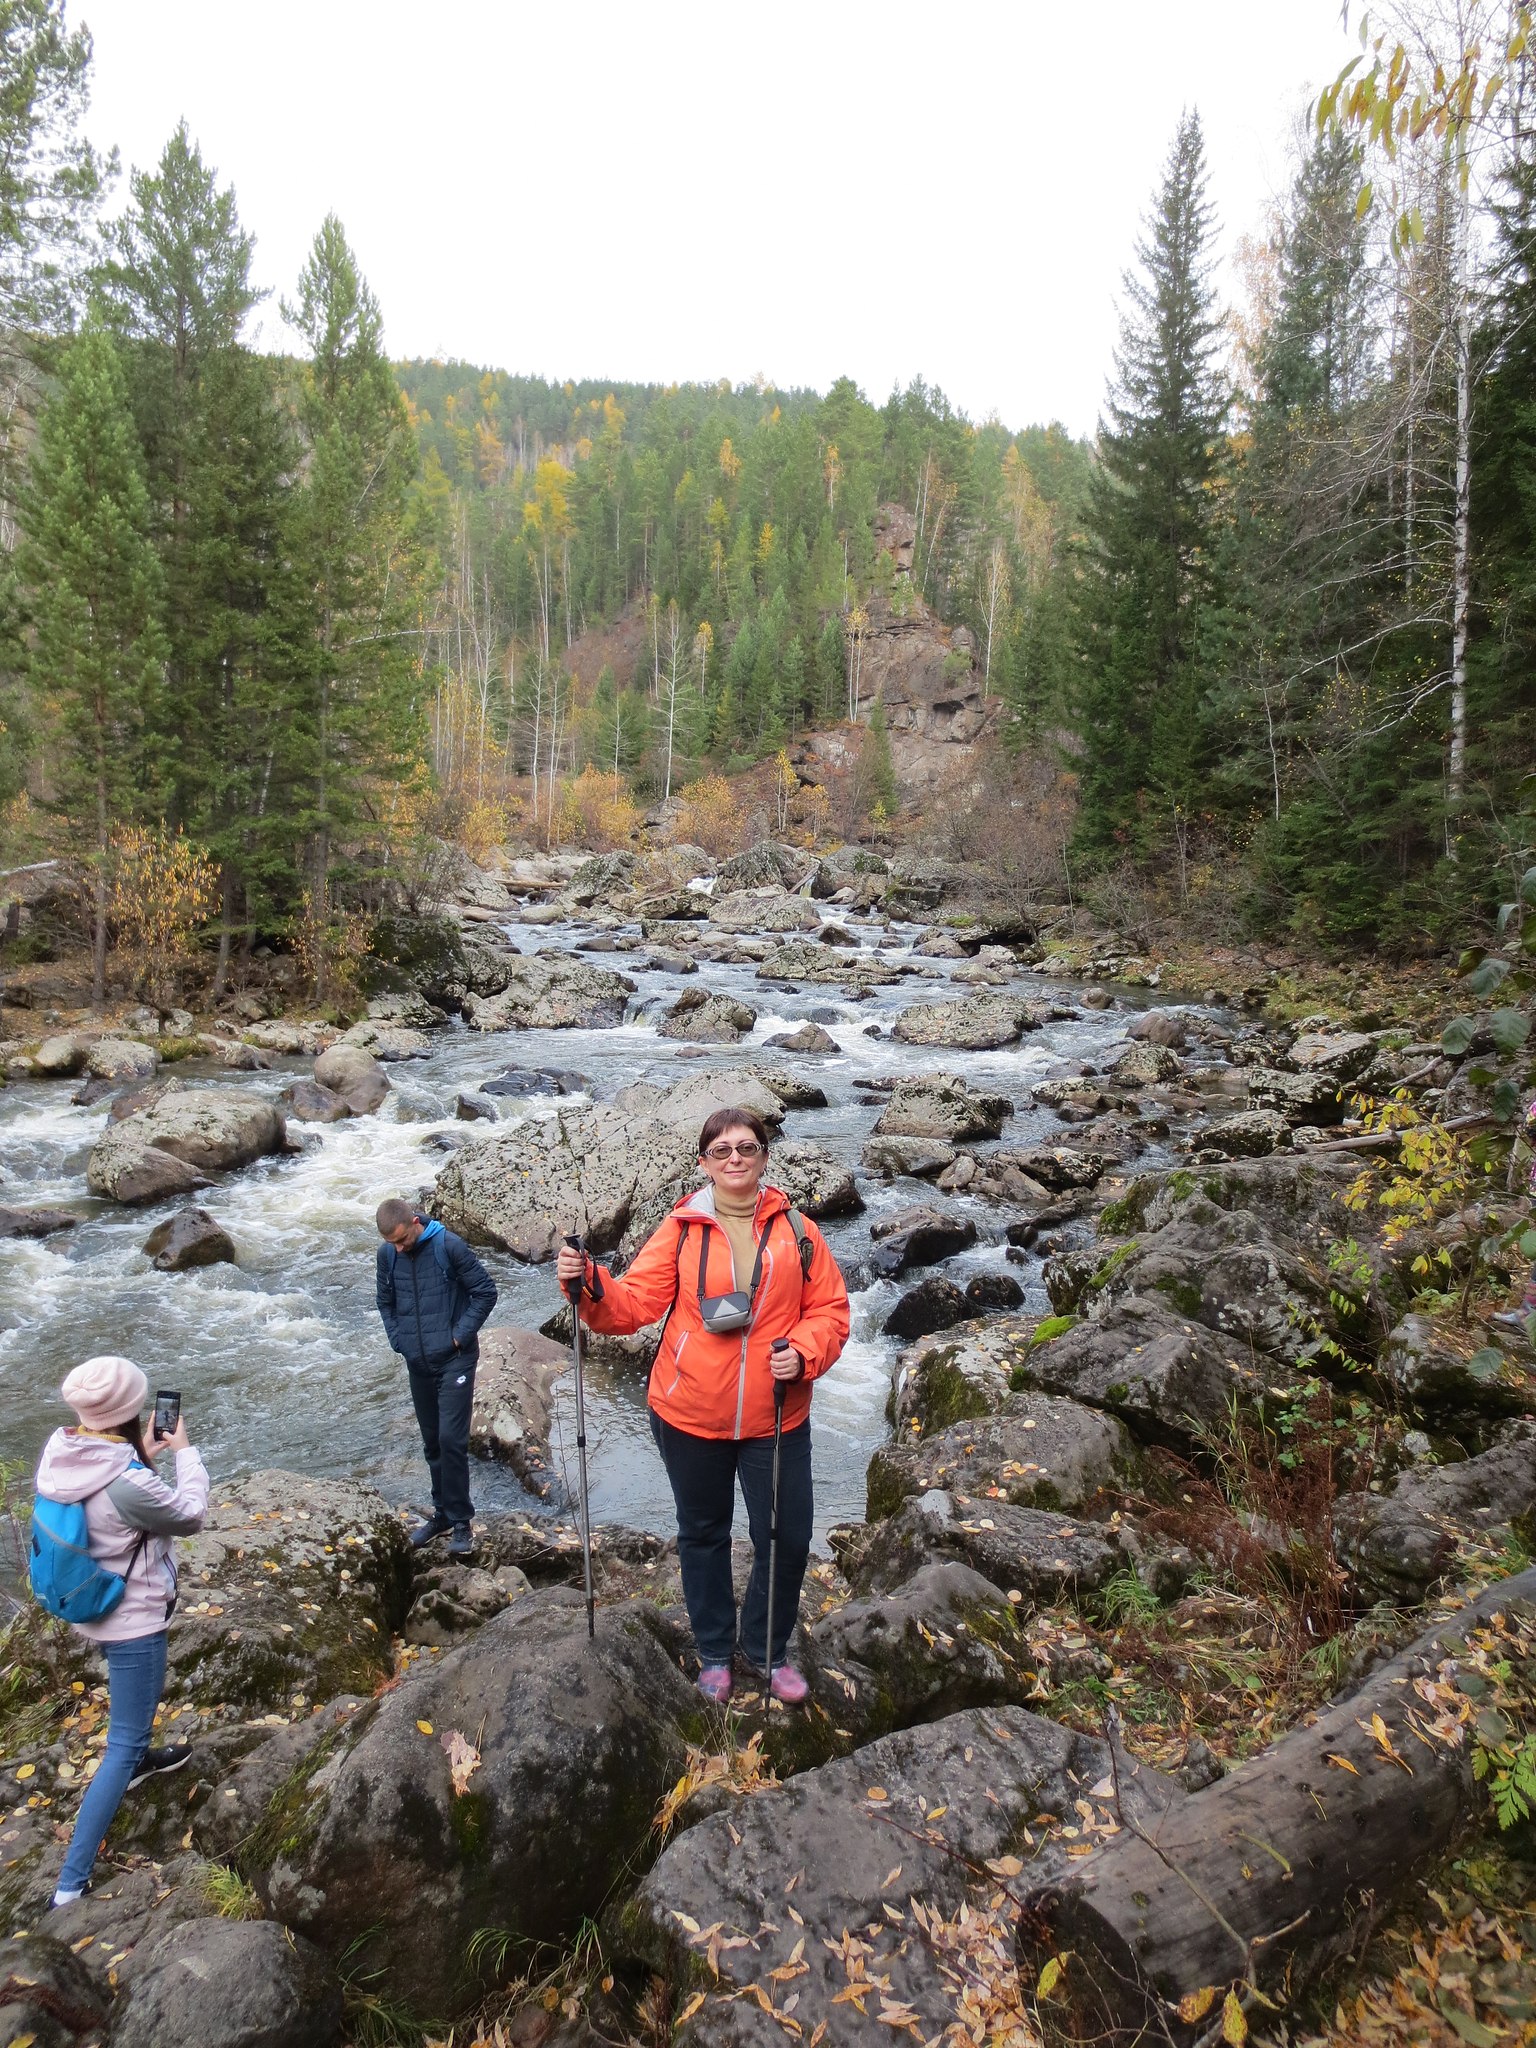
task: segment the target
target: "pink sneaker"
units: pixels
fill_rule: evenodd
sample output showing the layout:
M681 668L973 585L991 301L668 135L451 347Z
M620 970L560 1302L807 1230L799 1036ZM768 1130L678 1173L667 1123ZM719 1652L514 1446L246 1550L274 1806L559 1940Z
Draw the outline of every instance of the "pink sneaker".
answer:
M732 1689L732 1673L729 1665L706 1665L700 1669L697 1681L698 1688L705 1697L716 1704L722 1704L729 1699Z
M785 1705L798 1705L804 1703L808 1695L808 1684L802 1674L792 1665L784 1664L774 1668L770 1683L771 1695Z

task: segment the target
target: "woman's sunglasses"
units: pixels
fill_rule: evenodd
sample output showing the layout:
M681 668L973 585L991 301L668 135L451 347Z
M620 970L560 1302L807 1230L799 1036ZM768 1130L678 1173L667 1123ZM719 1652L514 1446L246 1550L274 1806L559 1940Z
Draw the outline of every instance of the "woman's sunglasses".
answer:
M749 1141L741 1144L721 1143L712 1145L701 1155L713 1162L722 1163L734 1155L749 1160L760 1157L766 1148L756 1141Z

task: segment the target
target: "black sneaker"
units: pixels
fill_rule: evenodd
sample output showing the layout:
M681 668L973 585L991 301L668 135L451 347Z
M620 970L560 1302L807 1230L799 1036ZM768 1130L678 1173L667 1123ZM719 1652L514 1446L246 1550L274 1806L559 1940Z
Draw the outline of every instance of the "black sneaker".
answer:
M128 1789L132 1789L152 1776L176 1771L187 1764L192 1754L191 1744L171 1744L145 1750L128 1782Z
M409 1542L412 1548L421 1549L441 1535L448 1532L452 1525L446 1517L439 1514L433 1514L414 1528L409 1535Z
M460 1559L472 1557L476 1550L476 1542L471 1525L467 1524L454 1525L448 1546L449 1557Z

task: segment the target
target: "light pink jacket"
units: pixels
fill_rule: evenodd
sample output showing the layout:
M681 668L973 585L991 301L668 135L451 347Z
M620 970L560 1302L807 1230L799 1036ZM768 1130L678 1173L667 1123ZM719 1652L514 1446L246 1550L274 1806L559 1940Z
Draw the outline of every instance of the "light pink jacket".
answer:
M176 1485L171 1488L121 1440L92 1435L73 1428L60 1428L47 1440L36 1476L37 1492L57 1502L84 1502L92 1558L106 1569L125 1576L125 1592L117 1606L99 1621L74 1624L84 1636L96 1641L127 1641L164 1631L175 1603L177 1578L171 1538L200 1530L207 1510L209 1479L200 1454L192 1447L176 1452Z

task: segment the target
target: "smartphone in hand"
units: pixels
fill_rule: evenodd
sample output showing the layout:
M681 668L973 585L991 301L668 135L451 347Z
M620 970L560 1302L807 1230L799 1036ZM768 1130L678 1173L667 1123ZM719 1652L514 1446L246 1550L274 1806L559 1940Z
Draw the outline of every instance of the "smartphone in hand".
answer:
M158 1389L155 1397L152 1428L155 1440L162 1440L174 1433L180 1418L181 1395L178 1390Z

